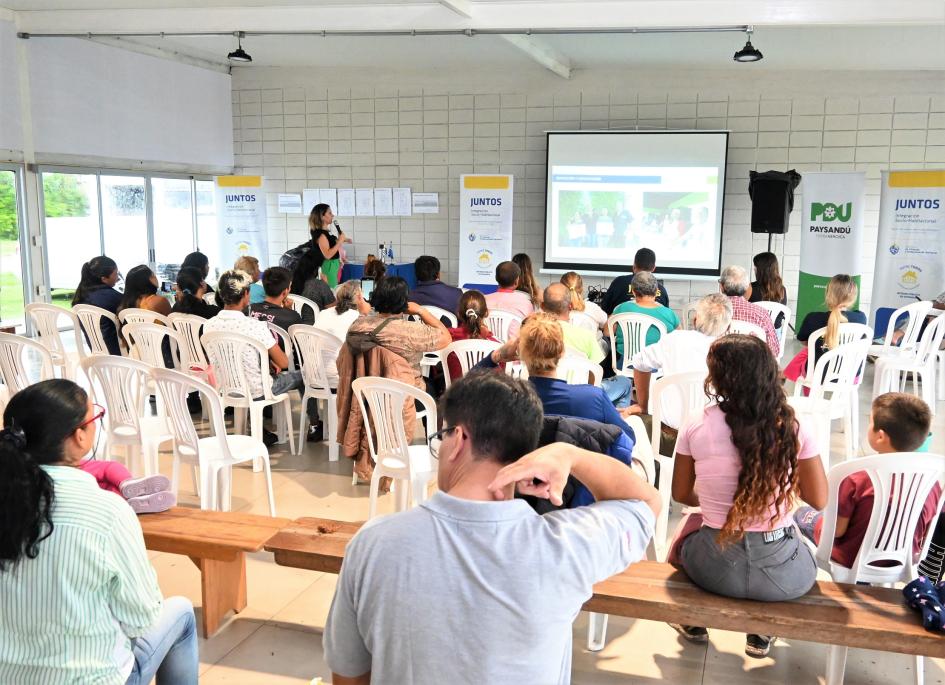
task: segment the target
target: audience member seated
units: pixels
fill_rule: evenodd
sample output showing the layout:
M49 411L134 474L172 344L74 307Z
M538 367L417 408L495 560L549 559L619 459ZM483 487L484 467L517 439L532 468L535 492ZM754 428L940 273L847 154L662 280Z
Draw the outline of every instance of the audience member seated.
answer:
M828 312L811 312L807 314L797 331L797 339L803 343L807 343L812 334L822 328L827 329L815 346L815 357L812 361L808 359L809 348L805 345L784 369L784 376L793 382L806 375L807 367L814 368L818 359L825 351L833 349L839 344L840 324L845 322L867 324L867 317L865 313L855 310L850 310L858 298L858 288L853 278L845 274L838 274L831 278L826 288L825 301Z
M512 262L516 264L519 268L521 273L517 289L525 293L529 298L535 311L539 310L543 295L543 290L539 285L535 277L531 259L527 253L517 253L512 258Z
M773 355L777 357L779 353L779 341L771 318L767 311L761 307L746 300L744 296L749 291L749 283L747 271L740 266L732 265L723 269L719 282L721 292L728 296L732 304L733 312L732 321L742 321L754 324L760 327L764 332L767 344Z
M386 266L383 261L372 254L369 254L365 262L363 270L363 278L366 279L373 280L376 282L381 280L386 275Z
M166 298L158 294L159 283L156 276L148 266L140 265L130 269L126 276L124 292L116 313L120 313L123 309L137 308L149 310L165 316L171 313L171 305Z
M732 318L732 306L729 298L720 293L713 293L702 298L697 305L693 330L677 329L655 344L645 348L634 356L631 361L634 369L634 386L636 394L636 402L623 411L623 415L640 414L648 430L653 430L649 413L649 392L652 373L660 370L667 375L705 370L709 348L716 339L727 332ZM661 401L661 453L669 453L682 419L682 409L679 398L673 394L666 394Z
M200 316L208 319L213 317L220 311L220 307L207 303L203 299L208 287L200 270L192 267L186 267L177 272L175 302L172 308L172 313L179 313Z
M326 308L335 302L335 296L329 284L319 275L319 269L314 251L309 251L301 256L290 278L291 288L291 293L301 296L314 302L320 310ZM302 323L310 325L314 323L316 317L310 307L305 307L302 314Z
M423 306L435 306L450 312L455 312L462 292L460 288L447 285L440 280L440 262L436 257L424 255L415 260L415 270L417 281L416 287L410 292L409 300Z
M783 284L776 255L770 252L762 252L754 256L753 261L756 281L752 282L749 288L749 301L755 303L764 301L779 303L783 305L787 305L786 289ZM775 329L779 329L783 321L783 315L779 315L774 322Z
M270 267L263 275L264 300L257 304L250 304L249 311L249 317L268 323L272 323L286 331L293 325L303 323L302 316L293 309L288 297L292 285L291 274L287 269L280 267Z
M106 256L98 256L82 265L80 282L77 287L71 302L72 306L81 305L90 305L102 308L114 314L118 311L123 295L113 288L120 278L116 263ZM121 349L115 325L109 320L102 320L100 326L102 335L110 355L121 355Z
M767 601L791 600L805 594L815 583L817 570L811 549L796 535L790 511L797 496L819 510L827 502L827 480L812 434L797 421L781 386L778 365L763 341L750 335L727 335L714 342L709 350L707 394L714 403L679 432L672 484L673 499L687 506L701 507L701 514L692 514L682 524L670 552L669 561L682 568L693 582L704 589L728 597ZM749 657L766 657L775 636L748 634L745 651ZM706 628L672 625L689 642L707 642Z
M602 308L608 316L614 313L615 308L620 304L632 299L631 285L633 276L637 271L646 271L652 273L656 271L656 261L655 252L648 248L641 248L636 252L631 274L616 277L612 282L605 295ZM657 280L659 289L655 299L665 307L669 307L669 297L665 286L662 280Z
M679 327L679 319L673 310L657 302L656 296L659 291L659 283L652 273L644 271L639 271L634 274L631 284L633 299L620 304L614 309L613 314L633 313L642 314L649 316L657 320L665 326L668 334ZM661 333L655 328L650 327L647 332L645 344L652 345L659 341ZM616 348L621 360L623 353L623 338L621 329L615 328Z
M370 314L371 306L364 300L359 281L353 280L341 284L336 292L336 300L335 305L324 310L320 313L314 325L316 329L327 331L343 342L351 325L360 316Z
M264 322L244 315L248 306L250 278L245 272L231 270L223 273L219 279L217 295L224 303L224 309L218 315L207 321L203 328L204 334L212 332L228 332L241 334L260 342L268 349L269 369L261 369L257 352L247 347L243 353L243 362L248 383L254 399L263 397L262 372L274 371L271 388L272 395L278 395L294 389L299 391L300 395L304 393L304 385L300 370L288 371L288 358ZM324 428L318 416L316 403L310 399L307 408L310 424L308 441L321 441ZM263 441L271 447L277 440L276 434L264 430Z
M205 280L209 277L210 270L208 258L202 253L198 251L189 254L185 257L180 268L195 268L199 270ZM207 292L214 292L214 289L207 284Z
M248 274L252 280L252 284L250 287L250 305L257 304L263 302L265 298L265 293L263 285L259 282L262 275L260 271L258 258L250 256L243 256L236 260L234 267L235 270L243 271Z
M499 310L511 313L523 319L535 311L535 307L532 303L529 295L518 289L521 276L521 269L514 262L506 261L500 263L496 268L495 276L498 287L497 291L485 296L487 304L490 310ZM518 324L510 326L509 335L513 336L517 334Z
M595 584L643 557L660 503L658 493L617 460L558 442L534 451L543 425L540 400L529 383L496 373L474 373L451 386L441 402L442 429L429 442L437 464L439 490L425 503L410 510L376 519L362 528L349 543L324 633L324 653L335 683L509 683L560 683L570 679L573 621ZM586 485L598 501L593 505L538 515L527 503L514 497L517 484L519 494L539 496L559 505L569 473ZM509 417L515 417L515 430L508 430Z
M867 437L870 447L880 454L903 452L926 452L930 441L931 412L928 405L919 398L908 394L894 392L880 395L873 400ZM831 557L833 561L847 568L853 567L870 522L874 498L873 482L865 472L857 472L844 479L839 488L834 545ZM913 541L913 551L917 562L930 525L937 515L936 506L942 491L937 482L924 503ZM802 533L816 544L819 542L823 520L823 512L810 507L801 507L795 513L795 518Z
M485 320L488 316L489 312L484 295L476 290L469 290L461 295L456 311L458 327L448 328L452 341L478 339L498 342L485 324ZM451 353L447 360L451 381L457 379L463 375L461 365L456 355Z
M584 286L582 277L574 271L566 272L561 278L559 282L566 286L570 292L571 304L571 310L581 312L590 317L597 325L600 332L605 328L608 316L596 303L585 299Z
M93 476L78 467L96 443L98 414L84 390L70 380L56 379L33 384L12 397L4 413L4 428L0 433L0 518L3 522L0 555L0 683L150 683L156 675L158 685L195 685L198 681L198 648L193 607L185 597L163 598L150 562L136 514L123 498L100 488Z

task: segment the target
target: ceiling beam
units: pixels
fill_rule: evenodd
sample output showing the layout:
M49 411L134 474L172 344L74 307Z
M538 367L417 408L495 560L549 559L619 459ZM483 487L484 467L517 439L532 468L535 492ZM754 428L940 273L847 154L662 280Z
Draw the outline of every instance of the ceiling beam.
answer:
M516 34L502 34L503 38L542 66L565 79L570 79L572 67L569 58L535 36Z
M471 0L439 0L440 3L457 14L465 18L472 18L472 4Z

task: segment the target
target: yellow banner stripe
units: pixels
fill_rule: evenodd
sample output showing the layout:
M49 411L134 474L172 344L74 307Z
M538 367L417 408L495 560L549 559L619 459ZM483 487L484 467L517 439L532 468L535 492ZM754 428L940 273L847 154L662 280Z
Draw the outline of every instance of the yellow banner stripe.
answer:
M468 189L508 189L509 185L509 178L506 176L466 176L464 179L464 187Z
M217 184L221 187L262 187L262 176L246 176L232 175L230 176L221 176L217 177Z
M889 187L913 187L920 188L945 187L945 170L929 170L925 171L890 172L888 176Z

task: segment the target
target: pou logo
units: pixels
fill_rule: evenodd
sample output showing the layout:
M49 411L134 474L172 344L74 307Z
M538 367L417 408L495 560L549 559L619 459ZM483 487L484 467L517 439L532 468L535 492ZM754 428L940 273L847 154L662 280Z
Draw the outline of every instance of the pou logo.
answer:
M471 206L483 206L487 205L496 206L501 206L502 202L501 198L470 198Z
M816 221L819 217L824 221L831 221L838 220L844 222L848 222L852 215L852 203L847 203L844 205L838 205L831 203L819 203L815 202L811 204L811 214L810 221Z
M939 209L940 205L940 199L897 199L896 201L895 210L906 209Z
M225 202L252 202L256 199L254 194L241 194L229 195L229 194L225 196Z

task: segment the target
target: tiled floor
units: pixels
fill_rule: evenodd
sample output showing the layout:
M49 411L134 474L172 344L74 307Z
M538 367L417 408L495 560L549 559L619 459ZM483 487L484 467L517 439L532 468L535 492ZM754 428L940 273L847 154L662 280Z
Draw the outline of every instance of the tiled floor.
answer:
M252 555L248 564L248 608L228 621L212 639L200 641L201 683L275 684L307 684L315 676L330 677L322 656L321 635L337 580L334 575L278 567L266 553ZM578 684L667 682L677 684L824 683L825 646L794 640L777 642L768 659L754 660L744 656L744 635L712 630L709 646L695 646L681 641L673 630L664 624L611 617L606 648L597 654L585 650L587 617L582 613L574 625L573 682ZM351 464L346 460L329 464L325 447L308 445L301 457L274 451L272 467L278 515L292 518L304 515L363 521L368 512L367 486L351 486ZM912 659L901 655L851 650L845 680L847 684L912 683ZM151 557L165 595L184 594L200 609L199 575L196 568L186 557L157 553ZM233 510L267 514L268 507L263 476L243 467L235 470ZM933 425L935 452L945 452L945 403L941 403ZM945 683L945 661L925 660L926 684ZM863 387L861 428L865 431L872 372L870 368ZM197 506L186 473L182 480L181 504ZM379 509L383 512L392 510L392 497L384 496ZM839 454L843 435L834 432L834 454ZM162 454L162 470L170 473L170 457Z

